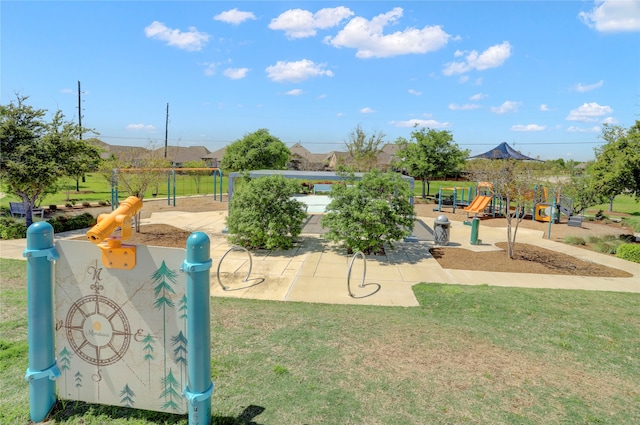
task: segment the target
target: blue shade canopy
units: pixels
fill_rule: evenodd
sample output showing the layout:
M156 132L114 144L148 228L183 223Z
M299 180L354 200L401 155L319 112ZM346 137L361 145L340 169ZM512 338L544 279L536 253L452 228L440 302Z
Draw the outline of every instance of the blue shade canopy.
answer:
M505 142L503 142L494 148L484 153L470 157L473 158L498 159L505 159L526 160L539 161L538 159L532 158L522 154L518 152L510 146Z

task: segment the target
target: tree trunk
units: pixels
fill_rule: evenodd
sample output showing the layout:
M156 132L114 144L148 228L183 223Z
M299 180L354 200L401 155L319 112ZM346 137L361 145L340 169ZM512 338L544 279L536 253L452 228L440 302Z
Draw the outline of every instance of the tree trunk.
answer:
M615 196L611 196L613 197L609 197L609 205L608 212L613 212L613 202L615 198Z
M426 197L425 186L425 180L423 179L421 180L422 186L422 198L424 199Z
M430 196L430 181L427 181L427 196Z
M79 181L80 181L79 177L76 177L76 192L79 192L80 188L79 190Z

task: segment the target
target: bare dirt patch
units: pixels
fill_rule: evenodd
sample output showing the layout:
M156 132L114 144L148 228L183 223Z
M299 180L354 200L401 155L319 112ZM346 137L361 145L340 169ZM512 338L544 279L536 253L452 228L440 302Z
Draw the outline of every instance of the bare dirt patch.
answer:
M443 268L479 271L488 271L518 273L530 273L564 275L590 276L601 277L631 277L632 275L624 271L581 260L571 256L528 244L516 243L515 259L508 259L506 254L507 242L495 244L504 251L474 252L465 249L455 248L435 248L431 250L434 257Z

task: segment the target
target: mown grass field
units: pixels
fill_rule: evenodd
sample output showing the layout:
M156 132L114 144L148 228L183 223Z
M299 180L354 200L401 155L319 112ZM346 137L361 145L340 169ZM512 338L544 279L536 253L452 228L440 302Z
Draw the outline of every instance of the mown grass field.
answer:
M421 306L405 308L347 305L329 305L216 298L211 299L212 352L212 376L217 386L212 399L212 424L473 424L596 424L635 425L640 423L640 294L454 286L422 283L413 288ZM27 364L25 265L24 261L0 259L0 424L28 424L28 385L23 379ZM187 418L136 410L62 401L55 407L51 424L142 424L187 423Z

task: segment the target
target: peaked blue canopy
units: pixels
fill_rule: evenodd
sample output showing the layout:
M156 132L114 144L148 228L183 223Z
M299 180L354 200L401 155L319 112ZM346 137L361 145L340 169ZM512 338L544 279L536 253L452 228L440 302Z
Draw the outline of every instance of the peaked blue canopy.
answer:
M470 157L473 158L498 159L506 159L525 160L540 161L536 159L529 157L518 152L510 146L505 142L503 142L491 150L481 154Z

